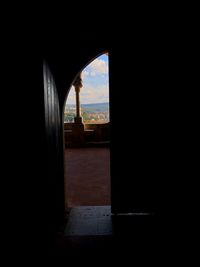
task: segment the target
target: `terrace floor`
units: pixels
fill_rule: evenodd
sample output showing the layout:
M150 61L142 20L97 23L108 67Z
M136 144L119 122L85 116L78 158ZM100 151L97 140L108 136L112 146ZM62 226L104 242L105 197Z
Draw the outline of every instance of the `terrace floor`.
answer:
M91 206L110 205L110 149L106 147L95 148L94 146L90 148L67 148L65 151L65 191L67 198L68 207L81 206Z

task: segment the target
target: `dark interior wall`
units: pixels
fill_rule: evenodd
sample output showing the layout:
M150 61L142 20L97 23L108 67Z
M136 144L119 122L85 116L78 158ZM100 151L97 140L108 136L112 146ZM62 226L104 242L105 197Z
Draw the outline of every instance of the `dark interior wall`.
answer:
M7 111L4 116L6 118L4 126L4 131L5 135L3 139L5 146L4 158L5 162L5 177L6 187L2 186L5 196L3 202L5 206L6 213L3 217L6 224L6 241L8 247L8 251L17 257L24 258L24 254L31 257L37 257L38 253L44 254L52 244L52 234L64 220L64 213L63 164L63 160L62 134L60 120L60 114L57 90L55 85L53 76L47 64L43 69L44 57L40 49L36 51L36 47L33 42L27 42L22 45L20 41L19 46L15 46L6 59L4 66L9 72L6 81L7 86L4 91L4 99L7 100ZM12 66L7 63L12 61Z
M4 136L2 139L6 150L0 149L4 159L4 175L2 187L4 196L2 202L5 207L5 212L2 216L5 223L4 227L5 231L5 242L3 246L9 249L7 252L16 258L24 259L24 254L31 259L37 258L40 253L45 257L45 252L51 248L52 234L63 221L64 217L63 156L61 120L59 107L59 100L53 76L48 64L43 68L45 56L42 51L41 45L32 38L30 42L21 38L19 42L15 39L15 44L6 56L5 61L1 60L5 71L5 86L3 92L3 98L7 105L7 111L2 113L6 123L2 123Z
M4 161L5 172L4 179L6 185L2 186L3 190L5 196L3 202L6 208L6 214L2 216L6 223L5 227L6 239L4 246L7 246L10 256L23 259L22 251L28 256L42 251L47 243L47 239L52 228L51 221L51 200L54 196L48 192L48 172L47 152L44 109L44 93L43 70L43 58L38 50L36 54L36 47L33 42L29 43L27 40L23 42L18 42L19 38L6 55L6 60L2 63L7 73L3 96L7 104L7 111L4 110L4 117L7 124L2 124L4 129L4 148L5 146Z

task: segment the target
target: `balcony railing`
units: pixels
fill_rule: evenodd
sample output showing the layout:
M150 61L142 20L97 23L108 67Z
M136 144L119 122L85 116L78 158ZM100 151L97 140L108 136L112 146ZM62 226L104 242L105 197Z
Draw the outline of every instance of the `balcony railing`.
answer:
M84 124L84 126L81 130L76 128L74 123L66 123L65 122L64 127L65 147L77 147L98 146L109 146L110 140L110 123L96 124Z

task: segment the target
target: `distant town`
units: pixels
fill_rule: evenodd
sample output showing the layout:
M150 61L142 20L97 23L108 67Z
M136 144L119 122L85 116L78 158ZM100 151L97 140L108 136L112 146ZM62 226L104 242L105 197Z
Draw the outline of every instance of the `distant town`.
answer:
M82 104L81 107L81 115L83 119L83 123L89 124L93 124L108 123L110 119L109 116L109 103L97 103L93 104ZM71 104L67 104L65 108L64 117L64 121L67 123L72 123L74 122L74 118L76 115L76 105Z

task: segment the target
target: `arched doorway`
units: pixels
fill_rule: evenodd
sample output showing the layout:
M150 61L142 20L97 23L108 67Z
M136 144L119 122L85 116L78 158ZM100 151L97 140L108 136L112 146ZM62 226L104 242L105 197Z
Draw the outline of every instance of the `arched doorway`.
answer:
M103 53L92 59L80 73L78 73L73 82L65 101L64 118L65 163L65 207L69 208L77 206L89 206L110 205L110 150L109 146L110 140L110 136L109 132L110 128L109 103L109 88L108 53Z

